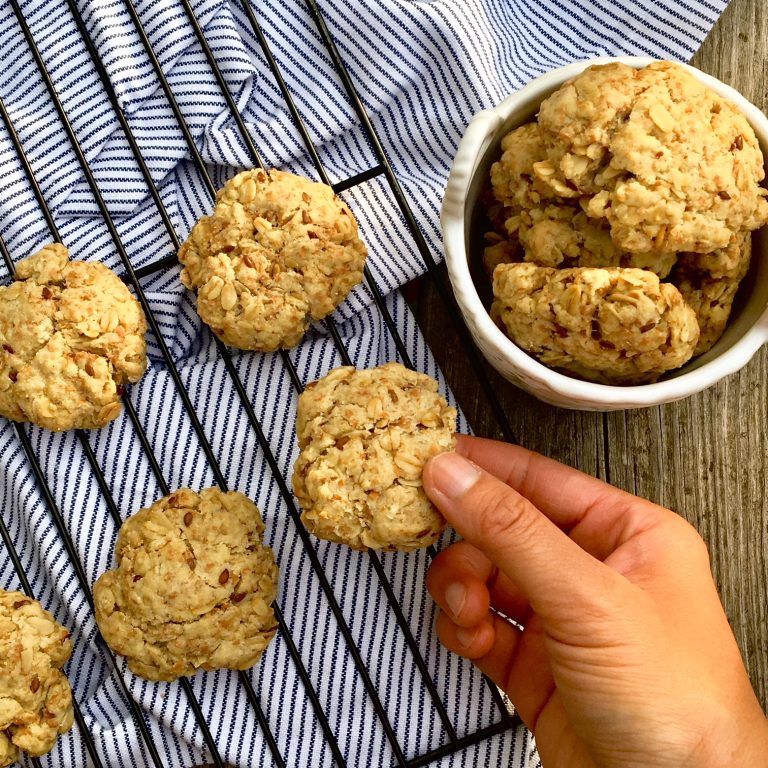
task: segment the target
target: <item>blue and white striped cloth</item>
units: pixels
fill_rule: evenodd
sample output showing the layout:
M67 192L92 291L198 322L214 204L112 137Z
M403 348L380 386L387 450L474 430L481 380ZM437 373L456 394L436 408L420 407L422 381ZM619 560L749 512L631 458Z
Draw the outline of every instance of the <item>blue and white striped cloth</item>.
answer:
M494 104L538 74L576 59L623 53L688 60L725 6L727 0L322 0L320 6L435 257L441 254L438 214L444 183L461 134L473 113ZM229 486L250 495L262 510L281 571L278 602L340 746L350 766L392 766L393 754L271 474L214 345L172 267L143 280L144 289ZM73 634L75 650L67 672L98 749L109 768L151 765L114 675L123 674L167 766L192 766L207 762L202 738L178 684L152 684L133 677L122 663L112 672L95 640L95 623L12 425L0 418L1 512L37 596ZM49 0L21 0L21 7L133 266L139 267L174 254L171 243L66 3ZM0 0L0 93L64 241L75 258L100 260L123 272L114 246L8 0ZM175 229L181 239L213 205L122 0L76 0ZM316 550L403 750L410 758L445 744L446 737L367 556L319 541ZM338 182L377 163L303 0L259 0L254 10L330 178ZM216 185L253 163L179 0L139 0L134 5ZM317 178L317 174L238 0L197 0L194 11L265 163ZM433 631L435 609L424 590L425 554L384 554L382 564L460 738L499 719L488 688L471 665L441 650ZM378 178L344 193L370 249L370 268L416 367L443 380L397 288L425 269L388 186ZM77 437L25 428L91 583L111 564L116 527ZM215 480L153 339L151 368L130 395L170 488L212 486ZM282 636L278 636L250 677L287 766L330 766L334 762ZM191 683L225 761L235 766L270 766L272 756L234 673L198 674ZM292 429L296 395L279 355L237 354L235 364L284 477L289 477L296 450ZM127 416L87 436L122 518L162 495ZM16 261L52 239L4 123L0 123L0 233ZM333 317L358 368L397 359L396 348L366 287L360 286ZM537 766L536 746L521 727L438 761L441 766ZM316 327L290 356L305 383L341 362L327 333ZM45 764L59 766L88 765L78 728L61 738ZM18 589L19 579L6 552L0 552L0 587Z

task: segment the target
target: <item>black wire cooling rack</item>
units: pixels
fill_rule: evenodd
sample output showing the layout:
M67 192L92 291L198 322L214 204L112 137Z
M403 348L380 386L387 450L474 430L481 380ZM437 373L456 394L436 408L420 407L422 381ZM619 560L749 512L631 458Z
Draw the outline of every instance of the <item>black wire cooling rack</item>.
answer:
M444 729L446 739L420 755L407 759L307 532L300 523L299 512L226 346L216 339L218 351L269 466L274 481L296 526L307 558L332 611L398 766L421 766L475 744L519 724L496 687L487 682L498 709L498 722L463 736L458 736L378 556L373 551L368 555L429 695L429 700ZM337 193L381 176L400 211L430 279L434 280L439 296L446 305L481 387L506 439L511 439L512 431L480 361L445 278L418 225L319 8L315 0L306 0L307 8L378 162L367 170L332 185ZM226 491L227 483L141 285L140 279L177 266L175 255L134 270L89 164L17 0L9 2L50 97L124 268L122 279L135 291L185 410L218 485ZM118 98L74 0L66 1L166 230L175 249L181 244L119 103ZM94 600L77 549L25 429L17 423L16 433L91 611ZM240 2L320 180L330 185L330 180L248 0L232 0ZM192 161L197 163L212 201L215 187L131 0L124 4L186 142ZM278 605L274 609L281 634L334 759L340 767L348 764ZM260 153L244 123L189 1L180 0L255 167L264 167ZM60 243L62 238L5 106L0 99L0 116L53 239ZM98 635L96 640L110 663L150 760L158 768L165 768L142 713L116 668L114 656ZM245 672L238 679L256 716L276 767L286 765L252 682ZM225 766L190 682L183 678L181 684L190 710L203 737L210 760L218 768ZM76 434L112 518L119 528L121 516L86 432ZM171 492L141 422L128 396L122 402L163 495ZM404 365L414 367L378 287L366 267L365 280ZM0 516L0 536L25 593L34 598L34 587L23 567L4 520ZM94 767L106 765L75 701L75 719ZM333 321L325 323L344 365L352 363ZM281 359L298 392L303 385L291 358L283 351ZM0 254L11 276L15 266L4 241L0 237Z

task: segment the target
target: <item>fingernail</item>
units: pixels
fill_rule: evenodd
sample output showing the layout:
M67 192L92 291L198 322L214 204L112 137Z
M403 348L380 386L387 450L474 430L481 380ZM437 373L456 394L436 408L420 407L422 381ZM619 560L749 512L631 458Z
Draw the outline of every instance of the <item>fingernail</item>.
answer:
M466 600L466 589L461 583L453 583L446 588L444 596L446 604L453 617L456 618L460 615Z
M458 627L455 632L455 637L459 645L464 648L469 648L475 640L476 634L476 628L470 628Z
M449 499L454 499L460 496L475 484L481 475L480 470L471 462L455 453L450 452L438 455L431 463L431 479L436 489Z

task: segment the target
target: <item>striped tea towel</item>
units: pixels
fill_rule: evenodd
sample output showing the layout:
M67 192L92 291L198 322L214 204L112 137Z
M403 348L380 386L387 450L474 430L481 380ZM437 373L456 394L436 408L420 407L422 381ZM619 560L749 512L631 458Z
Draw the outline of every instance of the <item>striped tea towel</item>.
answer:
M204 175L188 147L141 38L146 34L210 176L218 187L238 170L259 161L318 179L318 172L240 0L197 0L191 8L220 69L221 82L210 66L183 0L72 0L0 0L0 96L11 121L0 120L0 235L16 261L53 238L23 164L28 161L59 235L77 259L99 259L123 273L115 236L136 269L174 255L175 245L213 205ZM337 762L325 731L332 731L336 752L351 766L390 766L446 745L450 729L460 741L501 719L490 689L470 664L441 650L433 630L435 610L424 589L426 553L382 555L378 573L370 556L313 540L314 566L293 522L290 497L280 489L219 353L172 266L153 273L141 283L227 487L249 494L262 510L281 571L278 601L288 632L280 632L256 668L247 673L266 722L260 723L236 674L224 671L192 677L190 687L224 762L242 768L276 764L268 733L286 766L331 766ZM438 209L452 157L469 118L547 69L598 55L637 54L688 60L726 5L726 0L323 0L318 4L435 259L441 256ZM218 478L155 339L150 337L151 368L129 397L158 465L154 472L134 425L125 414L106 428L80 437L24 427L83 570L75 569L13 425L0 418L2 517L36 596L72 631L75 651L67 669L83 718L105 767L153 765L119 682L121 675L138 706L163 766L192 766L211 762L210 752L181 684L148 683L130 674L121 659L113 670L98 637L84 591L113 562L114 512L121 519L163 495L158 472L170 488L212 486ZM385 318L388 312L417 368L437 377L446 396L451 397L398 289L426 267L387 182L381 174L344 192L370 249L370 271L385 300L383 313L366 285L358 287L333 317L344 347L358 368L399 357ZM334 183L368 170L379 162L304 0L261 0L250 7L296 105L321 164ZM297 391L282 355L242 353L232 359L282 477L289 477L296 450L292 429ZM521 726L434 760L440 766L538 766L533 739ZM321 324L288 357L303 384L343 362L333 339ZM153 199L82 36L85 28L158 191ZM55 767L91 764L77 726L41 762ZM447 715L441 720L385 588L388 582ZM80 146L71 145L17 14L22 14ZM0 586L16 590L20 582L9 552L0 551ZM223 95L222 82L235 101L258 155L251 152ZM86 158L110 218L107 223L77 153ZM357 655L370 679L370 689L355 663ZM13 144L12 129L24 147L24 159ZM98 485L96 468L103 474L108 494ZM321 590L320 570L330 588Z

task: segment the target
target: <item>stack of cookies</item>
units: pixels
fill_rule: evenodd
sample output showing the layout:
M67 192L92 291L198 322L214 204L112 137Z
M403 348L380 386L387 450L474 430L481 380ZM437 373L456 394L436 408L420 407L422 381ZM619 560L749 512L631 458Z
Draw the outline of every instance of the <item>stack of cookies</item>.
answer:
M503 138L501 158L491 167L493 202L488 211L494 231L488 233L484 261L493 278L492 316L513 341L546 365L581 378L611 384L643 384L709 350L724 331L738 286L748 270L751 252L751 232L768 222L763 157L752 128L739 110L678 65L660 61L640 70L619 63L591 67L543 101L537 121L520 126Z

